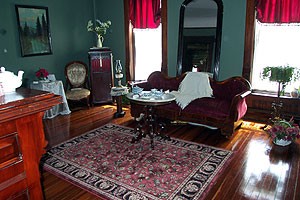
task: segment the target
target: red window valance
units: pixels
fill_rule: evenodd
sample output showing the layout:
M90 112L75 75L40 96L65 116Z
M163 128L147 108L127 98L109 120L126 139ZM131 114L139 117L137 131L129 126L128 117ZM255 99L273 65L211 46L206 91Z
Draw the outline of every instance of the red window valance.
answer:
M161 17L160 4L160 0L130 0L130 8L129 6L130 12L130 20L134 28L139 28L143 29L148 28L156 28L159 26Z
M300 23L300 0L257 0L256 11L257 9L257 19L262 23Z

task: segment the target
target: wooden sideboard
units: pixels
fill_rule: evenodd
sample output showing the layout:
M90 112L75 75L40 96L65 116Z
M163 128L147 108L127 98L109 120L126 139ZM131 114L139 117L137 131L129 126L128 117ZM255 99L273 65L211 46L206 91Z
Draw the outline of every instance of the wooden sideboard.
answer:
M61 96L46 92L24 88L19 88L17 91L0 97L0 199L32 199L36 200L43 199L43 194L40 179L39 163L47 143L45 139L42 119L45 111L62 102Z
M267 123L269 118L273 115L270 114L273 112L272 106L272 103L276 101L277 97L276 95L261 94L257 93L252 93L246 98L248 108L247 112L244 118L244 119L259 122ZM300 99L298 98L294 98L286 96L282 96L279 100L283 103L283 106L281 111L282 115L282 117L288 120L293 116L295 120L299 122L300 120Z

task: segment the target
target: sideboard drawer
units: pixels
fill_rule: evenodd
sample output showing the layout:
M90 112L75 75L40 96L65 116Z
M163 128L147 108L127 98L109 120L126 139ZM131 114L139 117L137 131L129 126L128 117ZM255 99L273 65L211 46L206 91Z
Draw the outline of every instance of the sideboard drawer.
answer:
M26 191L28 187L26 179L26 174L24 171L24 163L23 161L19 161L17 162L12 163L9 165L5 166L2 168L0 168L0 197L4 199L7 199L12 197L15 195L20 195ZM20 192L15 192L18 191Z
M0 167L4 167L2 166L5 165L12 162L9 161L13 161L20 160L21 154L19 145L18 141L18 137L17 134L12 134L5 137L0 137L0 156L1 154L0 161Z
M6 136L10 134L18 132L17 131L17 130L16 126L15 121L11 121L9 122L5 122L0 124L0 138L4 136Z
M19 198L27 199L26 196L28 194L27 189L28 187L26 179L26 174L24 168L24 163L22 159L22 155L20 146L18 136L16 125L16 123L13 119L13 121L7 122L0 124L0 131L1 129L0 136L0 199L21 199Z

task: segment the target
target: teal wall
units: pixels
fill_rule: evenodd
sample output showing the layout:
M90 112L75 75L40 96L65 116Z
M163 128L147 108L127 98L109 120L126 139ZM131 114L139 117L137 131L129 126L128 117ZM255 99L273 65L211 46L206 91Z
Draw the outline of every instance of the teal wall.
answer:
M178 41L178 35L179 21L180 7L184 0L168 0L168 11L167 15L168 19L168 71L170 76L175 76L176 74L177 57Z
M224 8L223 19L222 40L221 45L220 68L220 74L219 79L222 80L229 77L233 76L242 75L243 62L244 54L244 42L246 10L246 0L223 0Z
M86 24L88 20L93 18L93 7L92 0L42 0L0 0L0 30L6 30L6 34L0 34L0 66L5 66L8 71L16 72L20 69L25 70L24 79L24 86L27 86L28 81L35 79L34 73L40 68L46 68L50 73L54 73L57 79L64 80L64 68L67 63L73 60L81 60L87 63L88 61L87 52L89 48L94 42L92 33L86 32ZM53 55L46 55L26 57L21 56L19 37L17 26L17 21L15 9L15 4L25 5L44 6L48 7L48 9ZM5 48L8 52L4 52Z
M224 9L223 16L222 42L221 46L220 69L219 79L222 80L232 76L241 75L243 65L244 43L245 18L246 8L246 0L223 0ZM124 64L125 55L124 48L125 48L124 39L124 35L123 0L112 0L108 1L104 0L95 0L97 6L95 8L97 15L101 18L105 19L106 16L110 16L113 20L113 29L114 39L109 39L108 44L114 52L114 57L118 56ZM177 54L179 17L180 7L184 0L168 0L168 69L169 75L174 76L176 75ZM115 31L116 25L119 26L118 32Z
M113 60L121 60L121 64L122 64L124 69L125 69L125 65L124 67L125 61L125 38L124 11L124 7L123 0L94 0L95 4L95 18L100 20L101 21L111 20L112 24L107 34L105 35L104 46L109 46L110 48L113 52Z
M227 78L232 76L241 75L243 66L244 44L245 17L246 11L246 0L223 0L223 4L224 8L223 16L222 39L221 44L220 67L219 80L223 80ZM176 69L178 38L178 27L180 6L185 0L169 0L168 3L168 59L169 75L176 75Z
M74 60L82 60L88 64L87 50L95 44L95 34L86 31L86 24L89 19L111 20L112 24L111 28L105 37L104 46L108 46L113 50L114 60L120 59L123 65L125 61L124 11L123 6L123 0L41 0L26 0L25 4L23 0L2 0L0 3L0 30L6 30L6 34L0 34L0 66L4 66L10 71L16 72L20 69L25 71L25 77L28 82L34 79L34 72L40 68L46 68L50 73L54 73L58 79L64 80L64 67L67 62ZM244 43L245 16L246 0L223 0L224 6L224 12L221 51L220 68L219 80L222 80L231 76L242 74ZM26 57L21 57L19 39L15 9L14 4L20 4L42 6L48 7L49 14L50 28L52 39L53 54L49 55ZM168 67L169 75L173 76L176 75L177 52L178 38L178 27L180 6L183 0L168 0ZM6 48L7 52L3 52Z

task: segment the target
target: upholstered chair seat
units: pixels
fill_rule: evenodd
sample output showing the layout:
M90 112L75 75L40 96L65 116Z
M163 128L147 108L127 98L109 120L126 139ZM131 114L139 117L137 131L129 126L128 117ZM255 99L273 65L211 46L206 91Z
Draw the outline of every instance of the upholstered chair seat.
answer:
M90 95L91 92L87 89L83 88L73 88L75 89L68 90L66 93L66 98L70 100L80 100L85 98Z

